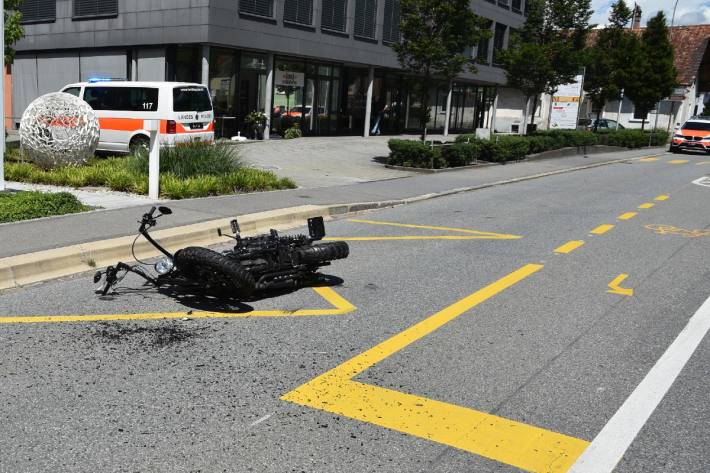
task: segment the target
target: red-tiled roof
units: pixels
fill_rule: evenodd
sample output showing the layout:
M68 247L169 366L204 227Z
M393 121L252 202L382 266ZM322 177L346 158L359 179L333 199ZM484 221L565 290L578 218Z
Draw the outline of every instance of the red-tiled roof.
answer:
M695 80L710 37L710 24L704 24L702 25L674 26L670 32L671 40L674 47L674 63L677 71L679 84L688 86L692 84ZM593 43L599 30L593 30L589 36L588 42ZM639 34L643 29L635 29Z

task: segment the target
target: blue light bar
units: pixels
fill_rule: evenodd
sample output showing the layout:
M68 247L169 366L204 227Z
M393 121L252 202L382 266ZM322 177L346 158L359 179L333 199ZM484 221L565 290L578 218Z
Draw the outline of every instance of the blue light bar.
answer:
M90 83L105 82L109 82L113 80L111 78L101 77L92 77L88 79L89 84Z

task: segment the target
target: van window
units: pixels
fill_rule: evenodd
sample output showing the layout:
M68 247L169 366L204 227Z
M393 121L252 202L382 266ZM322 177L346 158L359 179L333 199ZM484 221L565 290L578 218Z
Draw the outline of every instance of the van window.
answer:
M208 91L205 87L186 86L184 87L175 87L173 90L173 111L178 112L196 112L211 111L212 107Z
M80 87L69 87L62 91L65 93L66 93L79 97L80 91L81 90Z
M84 100L95 110L126 111L158 111L158 88L132 87L98 87L86 87L84 95Z

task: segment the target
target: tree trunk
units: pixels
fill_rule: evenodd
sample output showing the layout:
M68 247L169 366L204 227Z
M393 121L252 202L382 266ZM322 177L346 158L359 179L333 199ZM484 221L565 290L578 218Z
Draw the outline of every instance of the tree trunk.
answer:
M533 100L533 104L531 116L531 126L535 124L535 113L537 109L537 96L535 96L531 99ZM526 135L527 133L527 125L526 127Z
M596 118L593 128L593 132L597 132L602 111L602 109L600 106L597 111Z
M424 78L421 94L421 101L420 118L422 129L422 133L421 138L423 142L426 141L427 133L427 127L430 116L429 106L430 100L429 87L431 80L430 75L427 73Z
M525 96L524 110L523 117L523 128L520 132L521 135L525 135L527 134L527 130L528 114L529 108L530 96Z
M641 131L644 131L645 127L645 123L646 119L645 116L643 119L642 117L642 122Z

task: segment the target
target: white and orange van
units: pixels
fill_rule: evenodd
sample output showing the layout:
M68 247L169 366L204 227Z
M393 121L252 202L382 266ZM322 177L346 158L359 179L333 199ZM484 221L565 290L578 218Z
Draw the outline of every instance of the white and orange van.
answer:
M161 146L173 146L180 143L199 141L206 142L214 142L214 114L208 89L202 85L194 83L166 82L131 82L96 78L86 82L70 84L62 88L61 92L69 93L83 99L93 108L99 120L100 128L100 138L97 150L116 152L133 152L141 148L147 148L149 143L149 132L144 129L144 119L160 120L159 142Z

